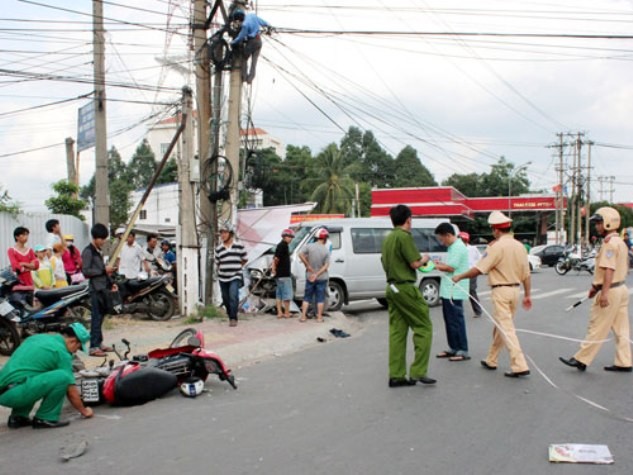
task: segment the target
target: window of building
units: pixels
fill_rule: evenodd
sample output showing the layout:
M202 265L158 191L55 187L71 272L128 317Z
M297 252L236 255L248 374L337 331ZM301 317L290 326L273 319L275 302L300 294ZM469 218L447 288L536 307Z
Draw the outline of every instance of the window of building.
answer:
M161 143L160 146L160 153L161 157L158 158L162 158L168 150L170 143Z
M147 210L141 210L140 212L139 219L142 220L146 220L147 218Z

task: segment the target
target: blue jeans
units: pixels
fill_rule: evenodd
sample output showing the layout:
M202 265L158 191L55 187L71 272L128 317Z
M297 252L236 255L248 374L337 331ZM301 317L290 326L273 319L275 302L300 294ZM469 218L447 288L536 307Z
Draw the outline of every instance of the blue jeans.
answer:
M219 281L222 295L222 302L226 310L228 316L230 320L237 320L238 316L239 296L239 289L242 285L241 279L235 279L227 282Z
M442 298L442 307L448 344L450 351L460 355L468 355L468 347L463 309L463 300L453 300Z
M304 300L308 302L315 300L317 304L325 302L325 297L328 280L317 280L313 282L306 280L304 296Z

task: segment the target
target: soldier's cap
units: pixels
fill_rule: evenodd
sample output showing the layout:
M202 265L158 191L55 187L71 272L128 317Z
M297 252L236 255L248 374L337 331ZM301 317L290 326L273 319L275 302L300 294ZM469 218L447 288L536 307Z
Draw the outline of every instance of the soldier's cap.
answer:
M488 224L494 229L505 229L510 228L512 223L512 219L508 217L499 211L493 211L488 218Z

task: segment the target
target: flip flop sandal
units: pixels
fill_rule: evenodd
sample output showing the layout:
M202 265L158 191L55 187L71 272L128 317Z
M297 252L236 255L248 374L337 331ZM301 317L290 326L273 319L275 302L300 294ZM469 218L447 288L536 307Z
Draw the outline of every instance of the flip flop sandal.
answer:
M449 361L457 362L462 361L467 361L471 359L471 357L466 355L454 355L456 356L449 357Z
M436 358L451 358L456 356L456 353L449 351L444 351L436 355Z

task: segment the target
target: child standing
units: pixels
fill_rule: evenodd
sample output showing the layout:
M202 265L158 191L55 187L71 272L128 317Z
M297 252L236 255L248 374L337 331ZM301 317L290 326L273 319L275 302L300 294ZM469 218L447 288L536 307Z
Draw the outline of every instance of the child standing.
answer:
M54 279L54 288L60 288L68 286L67 278L66 273L64 268L63 255L65 249L63 243L55 243L53 246L54 255L50 260L52 266Z

